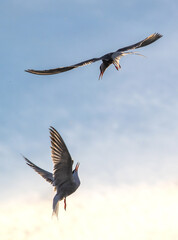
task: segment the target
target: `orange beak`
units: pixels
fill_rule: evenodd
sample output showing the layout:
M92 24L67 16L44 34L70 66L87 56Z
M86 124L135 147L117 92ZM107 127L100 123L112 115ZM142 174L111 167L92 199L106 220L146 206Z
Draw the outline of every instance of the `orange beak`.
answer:
M76 164L75 171L79 171L78 170L80 164L79 162Z

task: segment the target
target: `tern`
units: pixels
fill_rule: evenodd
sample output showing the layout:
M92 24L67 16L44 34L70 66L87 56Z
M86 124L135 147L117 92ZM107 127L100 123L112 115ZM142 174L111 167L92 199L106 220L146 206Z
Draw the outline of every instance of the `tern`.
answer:
M75 168L72 172L72 169L73 161L67 148L62 138L55 128L51 127L50 126L51 150L51 155L53 163L53 173L44 170L33 163L25 157L26 163L45 179L45 180L53 185L56 192L56 194L53 199L53 215L57 215L55 216L58 217L58 213L59 201L63 200L64 198L64 208L66 211L66 197L70 195L75 192L80 185L80 180L78 174L79 163L77 163Z
M102 60L102 64L100 66L100 72L99 79L102 79L104 73L107 68L112 64L114 65L117 70L121 69L121 65L119 64L120 58L129 54L134 54L144 56L136 52L126 52L126 51L143 47L148 45L154 42L160 38L162 37L162 35L158 33L153 33L155 34L152 34L143 40L132 45L126 46L128 47L121 48L114 52L111 52L102 56L98 58L93 58L70 66L57 68L46 70L37 70L29 69L24 71L34 74L41 75L51 75L60 73L68 71L78 67L84 66L95 62L101 60Z

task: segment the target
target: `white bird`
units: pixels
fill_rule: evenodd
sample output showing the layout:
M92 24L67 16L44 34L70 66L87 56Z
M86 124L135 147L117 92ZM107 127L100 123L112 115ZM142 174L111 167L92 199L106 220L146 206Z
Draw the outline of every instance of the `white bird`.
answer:
M51 149L51 155L54 167L53 168L53 173L44 170L36 165L30 161L25 157L23 158L25 159L27 164L31 167L47 181L53 185L54 186L54 190L57 192L53 199L53 215L59 216L58 215L58 211L59 201L63 200L64 198L64 208L66 211L66 197L75 192L80 185L80 180L78 174L79 163L77 163L75 168L72 172L72 169L73 161L67 148L62 138L58 132L52 127L50 127Z
M143 40L135 44L122 48L118 49L117 51L106 54L98 58L93 58L70 66L57 68L53 69L45 70L37 70L29 69L24 71L34 74L41 75L49 75L56 74L68 71L78 67L87 65L93 63L97 61L102 60L102 64L100 66L100 72L99 79L102 78L103 75L106 69L112 64L114 64L115 67L118 71L121 67L119 63L120 58L126 55L130 54L134 54L144 56L135 52L126 52L126 51L146 46L154 42L160 38L162 37L162 35L158 33L154 33Z

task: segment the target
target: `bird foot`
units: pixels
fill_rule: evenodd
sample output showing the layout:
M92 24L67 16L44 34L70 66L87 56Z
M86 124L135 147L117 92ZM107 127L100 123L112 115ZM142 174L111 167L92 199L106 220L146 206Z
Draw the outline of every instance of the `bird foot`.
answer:
M120 67L121 69L120 65L117 65L116 63L113 63L117 71L118 70L119 71Z

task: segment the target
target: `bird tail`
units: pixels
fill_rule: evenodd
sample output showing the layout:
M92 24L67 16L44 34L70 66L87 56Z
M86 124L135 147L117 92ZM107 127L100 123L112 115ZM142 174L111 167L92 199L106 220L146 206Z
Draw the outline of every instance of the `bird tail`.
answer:
M58 219L58 215L59 203L59 195L56 194L53 200L53 211L52 216L54 216L55 215Z

